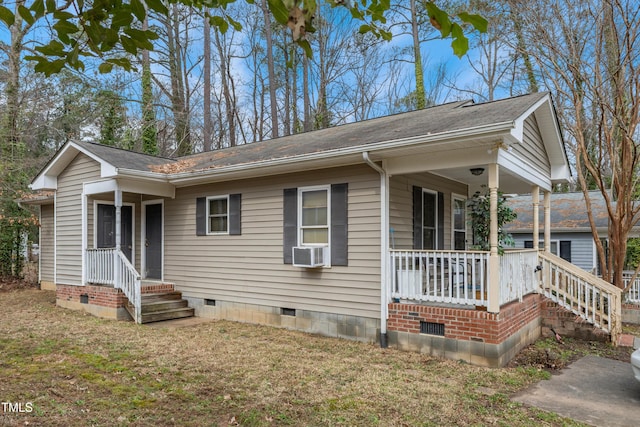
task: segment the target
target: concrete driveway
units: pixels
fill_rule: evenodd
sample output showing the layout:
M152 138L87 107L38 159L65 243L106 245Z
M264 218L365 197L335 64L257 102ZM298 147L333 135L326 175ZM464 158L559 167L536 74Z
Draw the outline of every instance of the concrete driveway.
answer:
M640 383L634 379L629 363L593 356L585 356L572 364L557 375L553 375L551 379L543 381L515 395L512 400L559 414L563 416L595 426L610 427L622 426L627 427L640 426Z

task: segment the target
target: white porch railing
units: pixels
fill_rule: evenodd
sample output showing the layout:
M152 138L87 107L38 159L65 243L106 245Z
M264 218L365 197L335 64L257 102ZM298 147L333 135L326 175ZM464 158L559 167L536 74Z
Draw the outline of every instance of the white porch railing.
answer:
M616 342L617 336L621 331L621 289L595 276L590 274L561 258L547 252L539 252L539 258L542 263L543 271L542 275L543 279L542 291L545 296L596 326L612 334L612 342Z
M631 284L630 282L635 272L623 272L623 281L625 285L625 300L631 303L640 303L640 273Z
M110 285L122 290L125 295L134 309L134 319L137 323L141 323L141 279L140 275L135 268L120 250L113 248L105 249L87 249L86 254L86 263L85 268L86 282L95 284Z
M536 268L538 265L538 252L535 250L517 250L513 251L506 251L500 258L500 305L517 300L522 301L523 296L537 291L539 284L536 274Z
M391 297L396 299L451 303L456 304L480 306L487 306L488 260L489 252L438 251L390 250L391 264L392 286Z

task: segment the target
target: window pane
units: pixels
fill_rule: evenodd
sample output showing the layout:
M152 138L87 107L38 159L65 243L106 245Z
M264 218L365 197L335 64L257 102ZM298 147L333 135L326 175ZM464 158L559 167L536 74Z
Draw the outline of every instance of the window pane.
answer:
M210 232L227 232L227 216L217 216L215 217L210 217Z
M223 199L214 199L209 201L209 215L222 215L220 214L226 215L227 213L227 199L225 198Z
M424 192L423 195L424 204L423 205L423 225L426 227L430 227L435 228L436 220L436 195L431 193Z
M454 250L465 250L466 248L465 246L466 234L463 232L456 231L454 234Z
M465 230L465 209L466 201L457 199L454 202L454 228L457 230Z
M423 249L426 249L431 250L436 249L435 240L435 236L436 234L434 229L429 229L425 228L424 231Z
M319 228L317 229L304 229L302 232L302 236L303 244L328 244L328 229L324 228Z
M324 225L328 225L327 218L327 190L318 190L316 191L307 191L302 193L302 226Z

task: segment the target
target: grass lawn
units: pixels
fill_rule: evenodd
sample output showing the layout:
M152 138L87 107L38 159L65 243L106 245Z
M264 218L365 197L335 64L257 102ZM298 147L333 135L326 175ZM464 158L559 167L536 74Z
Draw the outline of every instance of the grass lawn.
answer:
M91 425L182 426L441 426L446 425L563 426L580 424L534 408L528 408L509 400L510 394L551 375L535 365L500 369L481 368L462 363L360 343L266 327L222 321L213 321L179 329L156 328L125 322L110 321L56 307L54 292L28 289L0 292L0 401L33 405L32 412L9 413L0 407L0 426L87 426Z

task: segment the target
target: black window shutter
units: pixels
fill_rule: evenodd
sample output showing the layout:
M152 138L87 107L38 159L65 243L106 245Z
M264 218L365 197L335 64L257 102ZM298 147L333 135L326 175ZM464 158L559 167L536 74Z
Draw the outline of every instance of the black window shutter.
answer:
M533 246L533 241L526 240L528 241L524 241L524 248L528 248L531 249L535 246Z
M196 236L203 236L207 234L206 219L206 197L201 197L196 199Z
M423 249L423 231L422 233L423 223L422 213L423 205L423 191L421 187L413 186L413 249L417 249L419 250Z
M283 196L283 256L284 264L292 264L292 248L297 245L297 188L291 188L289 189L284 189Z
M560 257L569 262L571 262L571 241L560 241Z
M437 210L438 214L437 235L437 250L445 250L444 243L445 239L444 238L444 194L438 191L438 197L437 201L438 205Z
M229 235L241 235L241 194L230 194L229 197Z
M344 266L348 265L348 183L331 185L331 266Z

